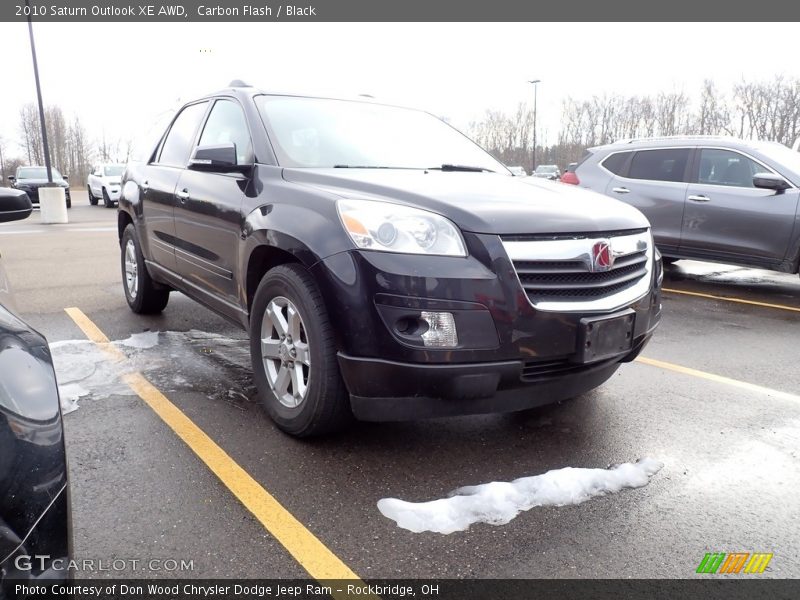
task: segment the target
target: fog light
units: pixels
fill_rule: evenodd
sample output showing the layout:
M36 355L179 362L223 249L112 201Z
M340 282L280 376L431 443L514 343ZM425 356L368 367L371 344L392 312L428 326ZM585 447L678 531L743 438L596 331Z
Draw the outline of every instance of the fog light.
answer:
M420 316L421 320L428 324L428 330L421 335L423 342L426 347L434 347L450 348L458 346L458 340L454 318L451 312L431 312L423 311Z

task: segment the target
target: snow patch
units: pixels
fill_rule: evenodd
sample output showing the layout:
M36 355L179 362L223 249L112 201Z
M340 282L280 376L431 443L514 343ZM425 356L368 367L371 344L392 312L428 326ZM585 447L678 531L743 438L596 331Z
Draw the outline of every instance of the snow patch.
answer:
M131 335L129 338L113 343L126 347L138 349L149 349L155 347L159 342L158 335L159 337L159 332L153 332L149 331Z
M228 387L231 383L235 386L241 382L235 379L239 374L250 383L249 345L246 340L229 338L216 334L193 330L186 332L166 332L150 331L134 334L125 339L111 343L124 352L125 359L116 360L89 340L67 340L50 343L50 347L58 382L63 415L77 410L79 399L101 399L119 395L133 395L132 390L122 381L125 374L139 371L154 379L157 384L189 388L194 388L199 375L218 376L217 385L209 391L226 399L247 400L247 395Z
M78 383L69 383L71 384L59 385L59 393L62 415L65 415L75 411L79 408L78 401L81 397L89 395L91 393Z
M663 463L651 458L644 458L634 463L624 463L607 469L575 468L570 467L549 471L541 475L521 478L510 482L495 482L456 489L446 498L425 502L415 503L392 498L381 499L377 504L379 511L386 517L395 521L399 527L418 533L428 531L445 534L466 530L473 524L481 522L493 525L507 524L521 512L540 506L560 506L582 503L594 497L616 492L626 488L638 488L647 485L649 479L663 467Z
M78 400L82 398L104 398L114 395L133 395L132 390L121 380L124 374L138 370L141 362L138 357L138 352L133 352L125 361L115 361L105 352L89 340L64 340L51 343L50 347L57 379L63 415L73 412L79 408ZM152 348L158 344L158 332L145 332L133 335L126 339L114 342L115 346L128 348L138 351Z

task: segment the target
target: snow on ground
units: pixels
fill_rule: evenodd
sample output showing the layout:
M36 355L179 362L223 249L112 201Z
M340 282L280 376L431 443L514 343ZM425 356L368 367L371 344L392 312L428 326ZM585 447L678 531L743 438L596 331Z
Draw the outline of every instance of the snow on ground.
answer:
M495 482L456 489L446 498L425 502L415 503L392 498L381 499L377 504L379 511L386 517L395 521L399 527L418 533L428 531L445 534L466 530L473 524L482 522L494 525L507 524L521 512L540 506L560 506L582 503L594 497L617 492L625 488L636 488L646 486L651 477L663 467L663 463L651 458L644 458L634 463L624 463L607 469L570 467L549 471L541 475L521 478L510 482Z
M131 348L142 349L149 349L155 347L159 342L159 332L148 331L131 335L129 338L115 342L115 344Z
M132 391L122 380L125 374L137 371L144 373L156 383L169 388L192 388L198 376L198 370L208 377L213 377L214 369L223 369L214 386L207 390L209 394L217 395L229 402L247 400L251 378L248 340L230 338L216 334L192 330L185 332L146 332L134 334L126 339L111 342L127 357L119 362L89 340L68 340L51 343L50 347L56 372L63 415L79 408L79 400L100 399L116 395L133 395Z
M128 351L128 361L115 361L105 352L90 340L69 340L54 342L50 344L58 385L63 415L79 409L78 400L82 398L104 398L113 395L129 395L133 394L129 387L121 381L123 374L139 370L142 362L138 351L151 348L158 344L158 332L144 332L113 343L116 347L133 349L133 352Z

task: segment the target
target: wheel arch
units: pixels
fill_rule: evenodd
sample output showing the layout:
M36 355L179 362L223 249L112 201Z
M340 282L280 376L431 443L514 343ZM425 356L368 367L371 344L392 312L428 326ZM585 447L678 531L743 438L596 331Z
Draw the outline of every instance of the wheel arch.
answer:
M250 314L255 293L261 281L266 273L273 268L285 264L293 263L302 265L303 263L296 255L286 249L274 245L262 244L255 247L249 255L245 271L244 290L247 312Z
M133 219L126 211L120 210L118 213L117 225L118 233L118 240L121 245L123 234L126 228L129 224L133 224Z

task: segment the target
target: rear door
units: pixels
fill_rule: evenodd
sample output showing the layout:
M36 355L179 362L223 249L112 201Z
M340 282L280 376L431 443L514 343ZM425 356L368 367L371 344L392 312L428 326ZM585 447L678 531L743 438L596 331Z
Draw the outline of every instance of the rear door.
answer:
M750 262L754 259L769 265L780 263L786 255L798 204L798 190L794 187L777 194L774 190L754 188L753 175L760 172L775 173L773 169L759 160L735 150L709 147L698 148L698 155L687 194L687 201L684 216L681 249L692 255L700 256L707 254L723 259L727 256L734 260Z
M226 303L238 306L235 272L243 224L241 209L249 179L240 173L220 173L187 169L182 173L176 189L175 225L176 229L176 260L179 274L198 291L215 296ZM251 138L243 110L235 99L221 97L214 102L196 145L205 146L234 142L237 152L237 163L244 165L253 163Z
M176 270L175 247L175 223L174 219L175 189L181 173L188 163L190 150L194 144L199 126L208 107L208 102L204 101L187 106L178 114L155 154L154 159L146 166L139 182L141 199L147 232L147 242L151 260L173 274Z
M627 151L610 155L600 165L613 174L606 187L606 195L623 201L639 209L650 221L656 244L663 251L676 250L680 244L685 199L693 148L687 147Z

